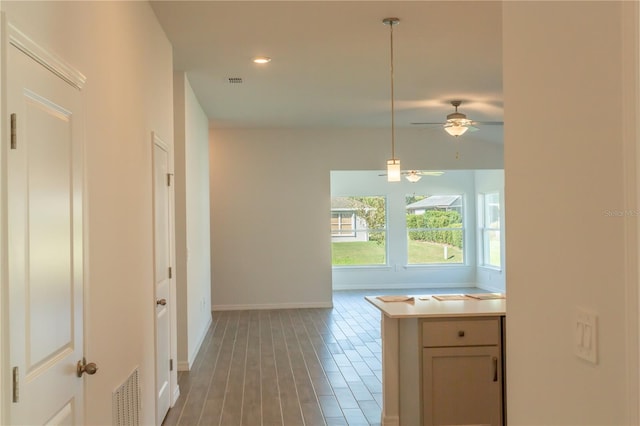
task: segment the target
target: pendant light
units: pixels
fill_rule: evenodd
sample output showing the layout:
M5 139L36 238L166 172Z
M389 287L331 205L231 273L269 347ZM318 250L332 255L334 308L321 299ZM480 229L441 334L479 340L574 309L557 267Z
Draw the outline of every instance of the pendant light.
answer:
M394 72L393 37L393 26L399 23L399 18L385 18L382 22L390 27L390 65L391 99L391 159L387 160L387 178L388 182L397 182L401 181L401 177L400 160L395 157L395 121L394 98Z

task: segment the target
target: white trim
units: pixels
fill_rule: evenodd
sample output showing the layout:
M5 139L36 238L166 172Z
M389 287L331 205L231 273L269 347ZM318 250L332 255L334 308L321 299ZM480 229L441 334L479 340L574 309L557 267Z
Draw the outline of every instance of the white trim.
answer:
M179 385L175 387L172 397L171 406L173 408L178 399L180 395L180 390Z
M279 309L293 309L316 308L333 308L333 302L309 302L305 303L284 303L262 304L246 304L212 305L212 311L222 311L245 310L256 310Z
M161 138L155 131L151 131L151 167L152 171L151 178L152 202L152 246L154 270L153 275L153 297L156 298L156 276L155 272L156 256L156 236L155 232L156 212L155 208L156 198L155 168L157 160L154 149L156 145L167 153L167 173L173 174L174 160L172 147ZM177 360L176 328L177 320L177 307L176 280L175 275L169 278L169 301L168 305L169 317L169 358ZM174 186L170 184L168 197L169 209L169 245L170 267L175 270L175 203L173 190ZM158 360L157 343L157 316L155 308L153 312L154 342L154 355L153 359L154 371L154 416L158 417L158 401L157 384L158 380L157 369ZM169 408L176 402L172 400L179 391L177 372L169 371ZM156 419L157 423L163 419Z
M187 361L178 361L177 365L177 369L179 372L190 371L190 367L191 367L190 363Z
M78 90L82 90L86 82L86 77L77 69L53 53L38 44L22 32L12 23L8 23L7 29L9 44L15 47L24 53Z
M498 293L504 293L505 289L501 287L488 285L484 284L480 284L475 287L479 289L486 290L487 292Z
M431 288L435 289L446 288L470 288L477 287L476 283L392 283L394 284L386 283L381 283L371 284L367 283L365 284L336 284L332 287L334 291L349 290L378 290L401 289L427 289Z
M7 226L6 179L0 177L0 326L0 383L4 384L0 388L0 424L9 424L9 407L6 383L9 383L9 341L8 336L9 332L8 310L6 305L8 298L7 260L6 256L7 248ZM7 53L6 20L4 12L0 12L0 52L0 92L1 96L0 109L0 116L5 118L6 98L5 66ZM0 149L0 176L4 177L5 171L6 142ZM5 120L0 121L0 134L4 135ZM4 140L4 136L0 140Z
M189 371L195 360L195 359L203 343L208 331L212 324L212 318L210 315L207 323L198 339L198 341L193 350L192 353L188 354L188 359L187 363Z
M382 425L385 426L400 426L400 423L399 416L384 416L382 419Z

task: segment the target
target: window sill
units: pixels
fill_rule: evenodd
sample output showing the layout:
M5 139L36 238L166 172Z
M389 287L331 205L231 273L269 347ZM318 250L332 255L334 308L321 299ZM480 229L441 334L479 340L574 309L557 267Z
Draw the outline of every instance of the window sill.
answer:
M332 269L346 270L349 269L360 270L364 269L387 270L393 270L392 266L388 265L332 265Z
M489 265L479 265L479 268L485 269L491 271L498 272L502 273L502 268Z

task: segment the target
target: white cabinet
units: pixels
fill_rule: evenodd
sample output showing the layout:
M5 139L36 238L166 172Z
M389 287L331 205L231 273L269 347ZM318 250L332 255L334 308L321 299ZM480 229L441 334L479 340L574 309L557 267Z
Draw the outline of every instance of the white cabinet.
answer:
M448 318L425 319L421 320L421 336L422 358L421 362L422 420L423 425L486 425L499 426L504 424L503 381L503 345L502 341L504 317Z
M385 302L372 295L365 298L381 311L383 398L381 421L382 426L452 425L505 425L504 368L504 326L506 311L506 299L441 301L434 298L418 298L410 303Z

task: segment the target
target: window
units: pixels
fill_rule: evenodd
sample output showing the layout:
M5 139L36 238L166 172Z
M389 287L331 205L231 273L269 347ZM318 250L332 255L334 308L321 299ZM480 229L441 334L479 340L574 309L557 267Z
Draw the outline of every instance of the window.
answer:
M331 223L331 233L332 237L341 236L348 236L352 237L355 236L355 216L354 212L350 211L338 211L332 212Z
M481 247L481 265L497 268L501 268L501 248L500 195L497 191L480 195L480 228L482 246Z
M408 250L408 264L419 264L464 263L463 243L464 239L463 214L464 209L463 202L463 196L458 194L450 195L406 195L406 218Z
M387 260L386 251L387 228L386 221L386 199L382 196L348 196L344 197L332 197L331 208L332 266L341 266L386 265Z

